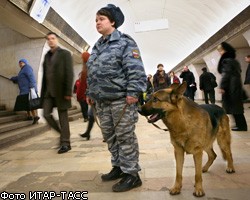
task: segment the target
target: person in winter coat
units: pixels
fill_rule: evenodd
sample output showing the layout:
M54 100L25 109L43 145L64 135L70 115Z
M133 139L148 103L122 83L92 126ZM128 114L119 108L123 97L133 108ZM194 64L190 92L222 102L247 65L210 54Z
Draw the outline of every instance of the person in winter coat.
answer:
M247 70L246 71L244 85L247 85L248 95L250 91L249 92L250 88L250 55L247 55L245 58L245 60L248 64ZM248 98L247 96L246 99Z
M80 77L75 81L74 88L73 92L76 94L77 100L79 102L81 109L82 115L84 119L84 122L87 122L88 120L88 105L86 101L86 96L85 94L87 85L86 80L86 75L84 79L82 75L83 72L80 72L78 76Z
M250 84L250 55L247 55L245 58L245 60L248 64L247 70L246 71L244 84Z
M207 68L205 67L203 68L202 69L203 73L201 74L199 78L200 86L200 91L201 89L204 93L205 101L206 104L209 104L209 100L210 98L210 102L213 104L215 104L215 89L213 88L217 87L216 78L211 72L207 72ZM209 95L209 98L208 97Z
M144 101L147 102L151 97L151 96L154 92L153 80L153 76L150 74L148 74L147 79L147 86L146 93L144 97Z
M158 64L157 67L157 71L155 75L153 76L153 80L154 92L159 91L157 90L168 88L166 87L170 86L170 79L167 73L165 73L163 64Z
M217 70L221 75L221 81L219 86L222 97L222 105L225 110L227 114L232 114L235 120L236 127L232 128L233 131L247 131L247 125L246 120L244 114L244 110L242 98L243 92L241 77L241 67L238 61L235 59L236 55L236 50L229 44L225 42L222 42L217 49L221 56L219 61Z
M180 74L180 78L184 79L181 81L184 82L184 80L187 84L187 87L185 92L184 95L185 96L194 101L194 97L196 89L196 87L195 78L193 74L188 68L188 66L184 66L182 73Z
M174 71L170 71L169 75L170 79L170 84L177 83L179 84L180 82L179 78L175 75Z
M29 105L29 95L31 88L34 88L37 93L37 87L35 78L32 67L29 65L27 60L25 59L20 59L19 62L20 70L18 74L18 76L11 77L10 80L14 81L12 82L18 84L20 92L16 99L15 105L14 107L14 111L27 111L27 120L33 120L33 124L36 124L40 118L37 114L37 110L30 110Z
M95 121L94 117L93 110L92 106L88 106L87 114L88 118L88 123L87 128L85 132L79 135L83 138L87 138L85 139L88 140L90 139L90 134L93 127ZM81 76L81 81L85 83L81 85L86 85L87 87L87 66L86 64L89 58L90 54L87 52L83 52L82 54L83 66ZM84 93L84 94L86 98L86 88L84 87L80 87L80 88Z
M140 94L139 97L139 101L138 99L139 105L142 105L150 99L152 94L153 94L154 90L153 83L153 76L150 74L148 74L147 77L147 86L146 91Z
M44 113L44 117L49 125L60 134L60 146L57 154L65 153L71 150L70 141L70 132L68 116L68 110L71 106L71 99L73 91L73 62L72 57L70 52L66 50L59 47L58 44L59 43L57 34L53 32L50 32L46 35L47 43L51 49L46 53L43 64L43 76L42 83L41 96L43 104ZM52 114L54 107L58 107L57 108L59 119L59 124L54 118Z

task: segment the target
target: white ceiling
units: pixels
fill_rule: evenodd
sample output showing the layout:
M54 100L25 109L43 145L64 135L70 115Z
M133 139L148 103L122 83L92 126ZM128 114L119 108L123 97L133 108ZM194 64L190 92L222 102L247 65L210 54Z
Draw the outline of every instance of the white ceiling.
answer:
M167 72L174 67L197 48L210 37L248 6L250 5L250 0L108 0L72 0L68 1L62 0L53 0L52 6L87 42L92 47L100 36L95 28L95 14L100 8L105 6L110 2L121 8L125 16L125 21L119 30L130 35L136 40L141 52L145 67L147 73L155 73L157 64L163 63ZM169 29L139 33L134 33L134 23L139 21L160 19L167 18L169 25Z

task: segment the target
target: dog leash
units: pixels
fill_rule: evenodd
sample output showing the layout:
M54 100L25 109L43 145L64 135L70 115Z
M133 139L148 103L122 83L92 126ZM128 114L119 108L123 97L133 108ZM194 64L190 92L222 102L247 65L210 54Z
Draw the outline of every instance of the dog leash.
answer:
M93 116L96 123L101 130L101 128L99 122L97 119L96 109L94 105L93 104L91 105L93 112Z
M121 120L123 116L128 105L129 104L125 104L125 106L124 106L121 114L119 118L118 119L118 120L113 129L113 131L114 131L116 127L117 127ZM96 123L100 129L102 129L99 122L97 118L96 109L97 108L93 105L91 105L92 107L94 119L96 122Z
M161 130L168 131L168 129L163 129L159 127L159 126L154 123L151 123L152 125ZM148 120L150 119L146 116L144 117Z
M97 108L93 105L91 105L92 107L94 119L99 128L102 129L99 122L97 118L96 109ZM113 129L115 130L116 126L117 127L121 120L123 116L128 105L127 103L123 108L122 112L118 120ZM159 127L159 126L154 123L152 123L152 125L159 129L164 131L168 131L168 129L163 129ZM149 120L147 116L145 116L147 120Z

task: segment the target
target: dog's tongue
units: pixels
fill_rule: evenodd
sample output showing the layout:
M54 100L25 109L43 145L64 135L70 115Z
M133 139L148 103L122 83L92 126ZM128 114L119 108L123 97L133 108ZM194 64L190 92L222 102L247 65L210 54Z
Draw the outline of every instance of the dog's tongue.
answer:
M155 115L151 115L149 118L148 122L151 123L152 123L158 120L158 118L157 120L158 114L153 114Z

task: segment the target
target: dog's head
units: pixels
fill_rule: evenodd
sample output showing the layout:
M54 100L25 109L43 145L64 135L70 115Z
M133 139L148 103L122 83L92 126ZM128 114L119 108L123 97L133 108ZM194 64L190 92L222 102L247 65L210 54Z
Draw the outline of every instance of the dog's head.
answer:
M180 85L175 83L173 84L169 87L165 89L160 90L154 93L151 98L147 103L142 106L139 112L141 115L148 116L150 115L148 122L151 123L155 122L164 117L169 113L174 110L177 109L177 105L178 101L182 98L187 86L186 82L185 82Z

